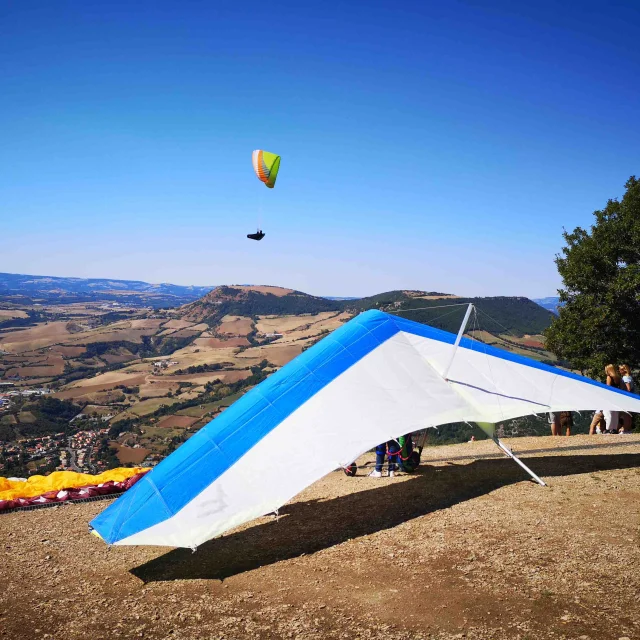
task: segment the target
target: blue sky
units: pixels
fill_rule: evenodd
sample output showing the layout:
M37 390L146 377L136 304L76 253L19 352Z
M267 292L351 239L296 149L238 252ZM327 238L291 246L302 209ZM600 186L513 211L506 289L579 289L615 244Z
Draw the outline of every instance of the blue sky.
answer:
M2 235L0 271L48 275L124 278L183 284L256 283L279 284L321 295L365 295L397 288L437 290L467 295L553 295L560 283L552 260L562 245L562 227L589 226L593 210L622 195L625 179L639 172L640 43L640 5L636 2L352 2L98 1L0 0L0 228ZM258 147L281 154L283 163L275 190L267 190L251 172L251 151ZM255 228L261 207L266 238L258 244L245 238Z

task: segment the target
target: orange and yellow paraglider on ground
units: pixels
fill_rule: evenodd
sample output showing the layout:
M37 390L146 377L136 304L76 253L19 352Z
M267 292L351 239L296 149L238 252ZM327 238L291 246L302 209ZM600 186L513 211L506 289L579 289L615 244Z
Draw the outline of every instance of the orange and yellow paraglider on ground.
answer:
M118 468L106 471L98 475L84 474L71 471L58 471L46 476L34 475L25 480L0 477L0 511L22 507L72 500L78 500L125 491L150 469L136 466L135 468Z

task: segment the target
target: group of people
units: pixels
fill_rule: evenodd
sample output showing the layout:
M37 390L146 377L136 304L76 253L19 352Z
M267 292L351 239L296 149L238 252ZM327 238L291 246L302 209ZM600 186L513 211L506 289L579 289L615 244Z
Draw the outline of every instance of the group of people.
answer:
M631 415L625 412L599 410L595 412L593 419L590 426L590 435L604 433L623 434L632 432L632 419ZM605 367L606 380L606 384L612 387L633 393L635 392L635 384L630 372L629 366L625 364L617 366L610 364Z
M368 476L378 478L382 477L383 468L386 456L388 459L388 477L394 477L399 470L408 473L412 473L418 467L420 460L420 452L414 449L411 433L397 439L393 439L376 446L376 462L374 470Z
M590 427L589 434L626 434L632 431L632 416L626 412L597 410L594 414ZM611 363L605 367L606 385L633 393L635 392L635 384L628 365L622 364L617 367ZM565 434L570 437L573 424L573 416L571 411L548 413L552 436L559 436Z

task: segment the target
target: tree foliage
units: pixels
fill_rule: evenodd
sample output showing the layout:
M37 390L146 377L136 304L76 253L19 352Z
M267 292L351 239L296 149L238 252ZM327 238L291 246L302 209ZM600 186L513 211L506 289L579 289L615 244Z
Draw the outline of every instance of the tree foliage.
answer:
M594 212L595 222L588 231L580 227L563 234L567 244L556 258L557 267L565 288L559 290L560 301L565 305L559 309L559 316L545 333L548 347L559 357L570 362L572 366L592 376L602 378L604 366L609 363L626 363L635 369L640 361L640 182L633 176L625 183L626 191L621 201L609 200L605 208Z

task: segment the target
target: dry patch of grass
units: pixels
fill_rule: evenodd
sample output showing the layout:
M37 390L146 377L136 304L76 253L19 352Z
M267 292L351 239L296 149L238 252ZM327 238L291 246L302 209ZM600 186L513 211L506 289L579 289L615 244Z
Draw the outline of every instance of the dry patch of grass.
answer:
M100 358L109 365L114 364L128 362L137 359L138 357L127 350L123 349L117 354L103 354Z
M12 353L20 353L37 349L53 345L62 341L71 335L67 328L68 323L64 321L41 324L27 329L12 332L0 335L0 348L5 351Z
M313 315L264 316L259 316L259 321L256 326L258 331L264 333L286 333L316 322L320 322L336 315L335 312L324 312Z
M265 294L271 294L277 297L282 297L286 295L294 293L293 290L275 286L268 286L258 285L254 286L234 285L230 286L235 289L239 289L247 292L252 291Z
M250 346L249 343L245 337L232 337L226 340L224 340L217 338L205 338L201 337L194 340L194 345L200 348L221 349L225 348Z
M153 399L144 400L137 403L128 409L128 413L134 414L134 415L139 417L147 415L154 412L162 406L165 405L171 405L181 401L180 399L172 398L151 398Z
M116 451L116 455L122 464L140 464L152 451L143 447L135 448L119 444L115 441L111 441L110 444Z
M156 426L159 428L186 429L193 425L197 421L198 417L192 417L185 415L172 415L164 418L159 421Z
M21 377L53 377L62 374L64 370L64 361L62 355L58 354L50 354L44 358L43 362L35 366L26 366L9 369L6 373L7 377L18 375Z
M297 356L302 352L303 344L299 343L294 345L280 345L278 342L270 345L248 349L237 356L239 360L247 358L259 362L265 359L277 366L283 366Z
M17 309L0 309L0 321L3 320L18 318L27 318L28 314L25 311Z
M170 329L175 330L193 327L195 323L181 319L172 319L163 323L161 326L165 331Z
M251 318L240 316L232 316L228 315L223 317L221 322L217 330L220 333L224 333L236 336L245 336L253 330L253 323Z
M86 351L85 347L79 346L67 346L57 345L52 347L52 351L59 353L66 358L75 358L81 356Z
M178 384L173 382L162 380L164 381L149 381L145 384L140 386L139 395L140 400L151 398L165 397L170 392L175 392L178 388Z
M256 364L260 361L252 362L247 362L246 357L239 360L236 347L229 347L214 349L207 347L192 345L188 346L171 354L171 359L179 362L178 368L185 368L198 365L231 362L235 364L242 363L238 366L246 366L249 364Z
M146 375L143 374L123 375L123 371L117 371L98 375L92 378L82 380L76 383L72 386L55 393L54 396L61 399L73 399L111 390L120 385L131 387L143 384L146 380ZM120 390L116 390L114 397L120 398L124 397ZM103 402L96 402L96 404L103 404Z
M126 370L125 369L103 373L90 378L84 379L73 383L73 387L101 387L105 389L112 388L120 384L131 386L143 384L146 379L144 375L140 374L132 373Z
M244 379L252 374L250 371L242 369L243 370L234 370L222 371L198 374L170 375L162 376L161 380L179 383L180 382L189 382L193 384L202 385L215 380L220 380L226 383L229 383Z

